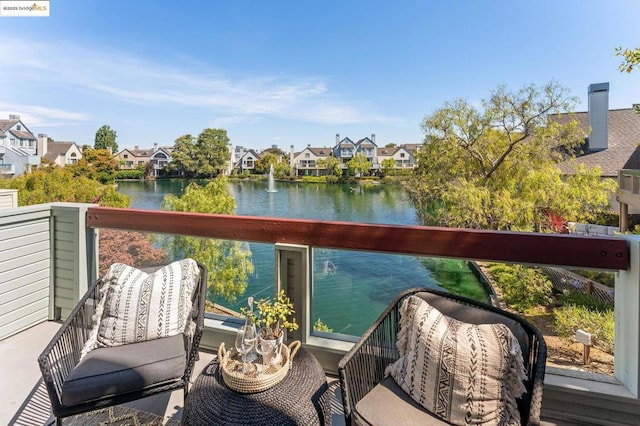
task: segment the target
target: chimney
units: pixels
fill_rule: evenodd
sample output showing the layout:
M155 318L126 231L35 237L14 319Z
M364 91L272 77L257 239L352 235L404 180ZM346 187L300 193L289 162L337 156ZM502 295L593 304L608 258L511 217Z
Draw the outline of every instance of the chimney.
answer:
M372 133L371 136L371 140L374 144L375 142L375 135L376 137L375 133Z
M158 143L154 143L153 146L153 152L156 152L158 149Z
M608 112L609 108L608 101L609 83L589 84L588 93L588 113L591 132L588 138L589 151L598 151L608 149Z
M336 135L336 145L339 144L340 140L340 136L338 132Z
M42 157L43 157L47 154L48 150L48 139L47 134L46 134L41 133L37 135L37 153L36 151L37 156Z
M13 115L9 115L9 119L12 120L20 120L20 115L15 114Z
M290 176L294 176L296 172L294 167L295 165L294 158L295 156L294 145L290 145Z

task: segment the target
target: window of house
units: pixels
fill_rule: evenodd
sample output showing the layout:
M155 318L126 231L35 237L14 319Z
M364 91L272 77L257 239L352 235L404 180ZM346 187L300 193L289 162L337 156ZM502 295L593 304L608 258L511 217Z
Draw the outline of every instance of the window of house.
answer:
M405 153L400 153L400 157L403 158L405 157Z
M124 154L123 157L123 158L127 159L128 158L128 154Z
M17 126L17 130L20 131L21 131L21 126L19 123Z
M305 158L310 158L310 154L309 153L305 153Z

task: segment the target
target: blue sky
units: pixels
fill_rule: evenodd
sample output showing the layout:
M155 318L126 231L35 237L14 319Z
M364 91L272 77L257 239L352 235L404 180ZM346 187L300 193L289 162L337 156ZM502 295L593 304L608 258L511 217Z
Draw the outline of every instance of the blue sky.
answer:
M198 2L51 0L49 18L0 17L0 117L18 113L33 133L45 133L57 140L93 145L96 130L105 123L117 131L119 147L170 145L183 133L196 135L206 127L226 128L232 144L257 148L278 147L333 146L336 133L356 140L375 133L377 144L418 142L422 140L421 120L449 101L462 98L477 103L502 83L514 91L530 83L541 86L554 79L578 98L577 111L585 111L588 84L610 81L610 108L627 108L640 101L640 70L632 74L620 73L614 47L640 48L639 0L488 1L384 1L370 0L276 1L202 1Z

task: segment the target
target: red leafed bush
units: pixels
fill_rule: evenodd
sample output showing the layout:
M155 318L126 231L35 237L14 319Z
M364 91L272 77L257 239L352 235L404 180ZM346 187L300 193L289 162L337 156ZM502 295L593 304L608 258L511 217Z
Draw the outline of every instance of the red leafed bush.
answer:
M159 248L155 248L152 243L151 238L148 234L138 232L107 229L101 229L99 232L99 276L104 275L112 263L122 263L137 267L142 267L166 264L168 260L166 252Z

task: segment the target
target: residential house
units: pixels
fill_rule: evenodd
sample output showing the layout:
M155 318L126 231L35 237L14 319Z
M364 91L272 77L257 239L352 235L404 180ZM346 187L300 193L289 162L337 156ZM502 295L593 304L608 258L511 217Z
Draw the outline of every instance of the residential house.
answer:
M340 140L340 135L336 133L336 144L333 148L333 156L341 161L344 165L355 156L356 152L356 145L350 138L346 137Z
M390 147L377 148L377 158L379 167L382 168L383 161L389 159L393 160L395 164L394 168L399 169L405 169L414 168L416 164L416 161L414 153L417 148L418 144L408 144Z
M153 148L149 149L140 149L137 145L132 149L124 149L115 155L116 160L118 160L120 164L120 169L130 170L135 169L141 165L152 164L153 172L153 176L161 176L164 168L171 160L172 147L160 147L155 142Z
M52 163L62 167L68 165L77 163L82 157L82 152L75 142L63 141L58 142L48 139L46 135L42 134L38 134L38 153L40 157L45 159Z
M245 171L252 173L255 168L256 162L260 159L260 155L252 149L248 149L241 154L236 163L235 169L239 171L237 172L242 173Z
M599 167L602 172L602 177L617 179L619 171L623 169L640 170L640 115L632 108L609 110L609 83L590 84L588 91L588 111L565 114L552 115L550 119L560 122L565 122L569 120L577 120L579 128L585 133L585 143L582 148L583 153L575 160L559 165L564 174L574 174L577 164L583 164L589 168ZM613 195L611 202L613 208L617 209L618 204Z
M296 174L300 176L318 176L330 174L325 168L319 166L318 161L333 156L333 150L330 148L316 148L309 145L303 150L293 156L293 161L292 168L296 170Z
M29 170L30 166L35 165L39 165L40 160L37 154L37 139L34 135L21 120L19 115L9 115L9 119L0 119L0 174L17 176Z
M377 146L375 143L375 134L371 134L371 138L367 137L359 140L356 144L356 154L363 154L373 165L378 164L377 153Z

